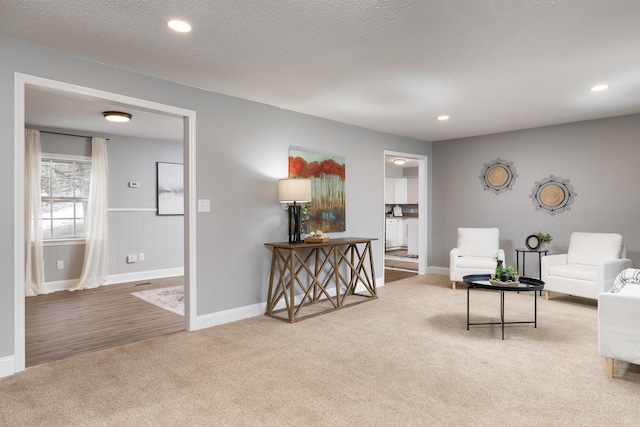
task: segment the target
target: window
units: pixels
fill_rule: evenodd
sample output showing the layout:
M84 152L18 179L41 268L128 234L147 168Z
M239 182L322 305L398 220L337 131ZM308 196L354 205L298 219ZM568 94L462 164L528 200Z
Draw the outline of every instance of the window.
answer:
M41 204L43 240L85 238L85 219L87 210L90 185L91 164L90 160L60 159L43 156L41 162Z

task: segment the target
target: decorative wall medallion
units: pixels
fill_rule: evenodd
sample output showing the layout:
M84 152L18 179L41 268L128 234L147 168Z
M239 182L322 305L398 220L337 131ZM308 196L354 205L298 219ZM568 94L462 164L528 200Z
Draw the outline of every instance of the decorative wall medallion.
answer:
M574 198L577 194L567 178L567 180L551 175L550 177L542 179L540 182L536 181L530 197L537 211L541 211L548 213L552 216L570 210L570 206L573 204Z
M518 176L512 162L508 162L499 158L489 163L485 163L482 171L479 177L485 190L493 192L497 195L508 190L511 190Z

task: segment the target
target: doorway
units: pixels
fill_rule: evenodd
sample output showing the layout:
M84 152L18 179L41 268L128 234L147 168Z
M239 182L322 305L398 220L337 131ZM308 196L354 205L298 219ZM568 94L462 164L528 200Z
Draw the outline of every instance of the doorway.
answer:
M24 199L25 145L24 139L25 119L25 97L27 85L85 100L114 103L124 108L130 107L151 113L182 119L183 125L184 195L185 199L184 226L184 302L185 308L184 329L192 330L195 325L196 315L196 284L195 277L191 272L196 272L195 230L195 112L176 107L89 88L23 74L16 72L15 77L15 186L14 201L16 222L14 271L15 283L15 315L14 332L15 342L14 373L25 370L25 291L24 268L25 263L24 248Z
M427 243L427 185L426 174L427 156L401 152L384 151L384 232L383 257L385 264L385 282L397 280L417 274L426 274Z

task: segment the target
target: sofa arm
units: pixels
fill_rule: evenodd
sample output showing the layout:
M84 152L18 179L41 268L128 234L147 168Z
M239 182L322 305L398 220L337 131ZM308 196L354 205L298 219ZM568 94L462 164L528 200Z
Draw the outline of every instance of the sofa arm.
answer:
M450 276L450 280L453 281L455 280L455 270L457 262L458 257L460 256L460 252L458 248L453 248L450 252L450 263L449 268Z
M603 356L635 363L640 363L640 334L636 326L640 323L640 296L606 292L598 295L598 329L599 353Z
M619 259L615 260L612 260L599 263L596 266L596 284L601 287L597 292L610 292L613 286L613 282L620 272L632 266L632 263L630 259Z

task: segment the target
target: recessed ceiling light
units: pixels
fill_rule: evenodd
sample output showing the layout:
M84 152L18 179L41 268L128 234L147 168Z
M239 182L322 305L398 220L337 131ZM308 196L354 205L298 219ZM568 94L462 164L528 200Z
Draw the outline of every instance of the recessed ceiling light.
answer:
M177 32L183 33L187 33L192 31L192 27L190 24L185 21L181 20L174 19L172 20L167 21L167 26L171 29Z
M444 121L449 120L450 117L447 115L441 115L437 117L437 120L440 121Z
M122 123L130 121L132 117L132 115L128 113L123 112L111 111L107 111L102 113L105 119L113 122L117 122Z
M603 91L608 89L610 87L606 84L599 84L601 85L597 85L590 88L590 91L595 92Z
M407 162L406 161L405 159L394 159L393 162L394 164L399 165L403 165Z

